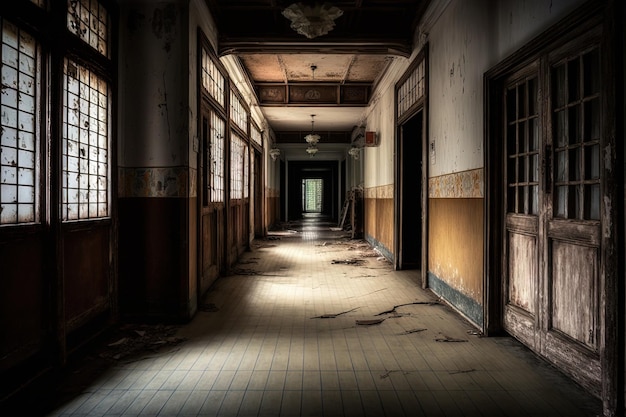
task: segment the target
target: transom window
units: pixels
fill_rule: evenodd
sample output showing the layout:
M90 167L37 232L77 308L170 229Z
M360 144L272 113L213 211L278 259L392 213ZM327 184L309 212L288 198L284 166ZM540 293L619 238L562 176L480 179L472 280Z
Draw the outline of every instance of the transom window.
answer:
M423 57L422 60L418 63L405 81L400 86L398 90L397 104L398 108L398 119L425 95L425 71L424 67L425 65Z
M105 57L110 57L109 33L109 16L107 10L100 4L98 0L67 0L68 11L67 18L67 27L69 31L80 38Z
M201 84L203 89L223 107L225 99L225 90L224 92L225 79L211 58L208 52L202 47L201 56Z
M231 91L231 100L230 104L231 110L230 116L232 121L241 129L245 132L247 132L248 116L247 111L238 95L233 91Z

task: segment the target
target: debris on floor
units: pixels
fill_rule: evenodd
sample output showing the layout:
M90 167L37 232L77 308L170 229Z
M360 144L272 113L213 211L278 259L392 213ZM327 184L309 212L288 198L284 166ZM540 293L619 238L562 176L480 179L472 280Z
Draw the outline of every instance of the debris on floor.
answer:
M468 342L468 340L466 339L462 339L454 338L444 335L441 336L443 337L437 338L434 340L437 342Z
M207 303L200 305L198 309L199 311L208 312L215 312L219 311L219 308L213 303Z
M178 327L170 325L126 325L121 327L111 339L112 341L103 346L98 354L100 358L114 361L125 360L129 361L140 360L160 352L163 348L175 346L186 340L175 336Z
M472 368L472 369L461 370L457 370L451 371L449 373L450 375L459 374L475 372L477 370Z
M369 319L357 320L355 321L356 325L374 325L382 323L385 319L384 318L382 319Z
M357 307L352 309L338 313L324 314L319 316L311 317L311 319L315 319L319 318L322 319L331 318L335 318L341 315L346 314L353 311L357 310L360 307Z
M421 332L427 330L426 328L417 328L413 329L407 330L399 334L402 335L406 335Z
M352 258L353 259L339 260L332 260L331 264L336 264L355 265L360 265L365 262L363 261L365 260Z
M417 301L419 302L414 302L401 304L394 306L392 309L381 312L375 315L379 316L387 314L398 314L396 310L397 308L405 306L416 305L437 305L441 304L437 301L433 301L425 302Z
M484 335L481 331L473 329L469 329L471 330L467 330L467 332L469 335L473 335L479 337L479 338L484 336Z
M245 268L237 268L232 270L232 275L258 275L261 274L257 271L253 269Z

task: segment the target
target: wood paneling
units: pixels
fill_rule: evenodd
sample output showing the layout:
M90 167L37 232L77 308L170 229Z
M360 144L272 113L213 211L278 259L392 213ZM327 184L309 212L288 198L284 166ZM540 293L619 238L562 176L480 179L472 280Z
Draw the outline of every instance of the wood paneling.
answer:
M393 253L394 219L394 203L393 199L385 198L364 198L364 234L373 238L391 253Z
M45 330L54 319L46 307L49 301L44 298L49 286L45 280L44 267L45 263L43 239L38 235L32 235L0 244L0 262L2 279L0 279L0 316L2 320L2 340L0 354L0 370L5 371L39 350L43 342Z
M186 266L188 256L186 236L182 233L187 230L187 221L186 217L188 200L180 198L130 198L119 200L119 301L121 313L134 316L180 318L188 313L188 296L184 293L187 289L188 274Z
M110 227L108 223L101 226L92 226L87 229L82 229L66 232L64 236L63 258L65 315L68 331L72 331L103 311L109 308L110 284Z
M451 287L482 304L483 276L483 199L429 199L429 270Z

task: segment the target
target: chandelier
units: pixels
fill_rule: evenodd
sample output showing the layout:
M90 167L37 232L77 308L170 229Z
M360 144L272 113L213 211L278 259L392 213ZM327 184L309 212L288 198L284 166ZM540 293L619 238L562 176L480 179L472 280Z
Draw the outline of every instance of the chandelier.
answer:
M338 8L327 3L320 4L316 2L313 6L305 5L301 2L292 4L284 9L282 13L285 17L291 21L291 28L300 34L305 36L310 39L326 34L334 28L335 24L334 20L342 15L343 11Z
M318 151L318 148L314 146L310 146L306 148L306 152L308 153L310 157L314 157Z
M311 133L306 135L304 138L306 142L310 145L314 146L318 143L320 139L320 135L314 133L314 119L315 115L311 115Z

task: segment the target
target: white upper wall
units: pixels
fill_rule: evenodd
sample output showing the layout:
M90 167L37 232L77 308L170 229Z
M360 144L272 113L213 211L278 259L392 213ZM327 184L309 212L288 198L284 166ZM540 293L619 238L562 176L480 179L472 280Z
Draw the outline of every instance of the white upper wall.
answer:
M188 47L185 35L187 10L186 1L153 2L137 0L129 0L120 3L119 120L120 134L123 139L119 141L119 155L120 166L133 167L167 167L185 165L188 159L187 140L189 123L187 114L188 102L186 55Z
M434 143L434 158L430 155L424 157L430 162L429 170L431 177L483 167L483 74L488 67L490 50L486 46L489 40L488 23L488 0L452 0L439 19L433 23L428 33L429 53L429 140L431 152Z
M429 46L429 144L434 146L434 155L428 155L430 177L470 170L484 167L484 118L483 75L492 67L523 46L584 2L579 0L441 0L432 2L427 13L428 18L418 30L427 34Z

